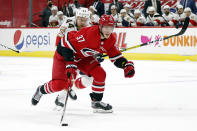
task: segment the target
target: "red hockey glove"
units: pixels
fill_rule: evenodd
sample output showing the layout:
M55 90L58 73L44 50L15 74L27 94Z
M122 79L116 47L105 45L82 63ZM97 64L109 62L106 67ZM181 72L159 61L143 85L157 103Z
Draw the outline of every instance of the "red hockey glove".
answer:
M75 62L68 62L66 66L66 73L68 78L70 78L71 74L73 77L73 79L76 79L77 73L77 64L76 66Z
M124 70L124 74L126 78L130 78L134 76L135 72L134 67L134 63L130 61L128 61L125 65Z

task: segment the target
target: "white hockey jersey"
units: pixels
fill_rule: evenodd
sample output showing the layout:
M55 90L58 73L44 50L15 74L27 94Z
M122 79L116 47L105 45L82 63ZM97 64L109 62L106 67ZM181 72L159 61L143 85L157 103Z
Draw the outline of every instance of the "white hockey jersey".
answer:
M166 22L169 23L170 26L172 26L176 23L173 21L175 18L175 14L171 12L167 15L165 14L161 15L163 16L163 18L162 22Z
M111 14L111 15L114 19L116 23L119 21L119 13L118 13L115 15Z
M64 15L62 20L58 18L58 26L60 27L64 22L65 20L66 22L67 17L65 16Z
M174 16L174 17L171 22L173 22L168 24L173 25L174 25L178 23L179 22L183 22L185 18L184 14L179 14L175 13Z
M129 21L129 25L132 26L136 26L136 23L134 19L132 18L127 14L123 19L120 14L118 18L117 26L123 26L122 23L123 20L127 21L128 23Z
M56 27L58 24L58 16L57 15L53 16L55 15L51 15L49 18L49 27Z
M188 17L190 18L189 26L197 26L197 16L195 14L191 13L192 14Z
M175 14L171 12L167 15L165 14L162 15L168 23L170 21L175 17Z
M152 18L149 14L146 19L146 23L150 23L154 25L155 26L159 26L163 20L162 17L158 16L160 14L156 13L153 15L153 16Z
M94 14L90 16L90 20L93 26L94 25L99 23L99 19L100 19L98 15L96 14Z
M139 18L135 19L136 23L136 26L142 26L146 24L146 20L144 16L140 16Z
M58 36L61 37L63 37L65 34L65 32L76 31L78 30L76 23L76 17L75 16L73 17L67 17L66 19L60 27L58 32ZM88 21L87 24L87 26L91 26L90 23L90 21Z

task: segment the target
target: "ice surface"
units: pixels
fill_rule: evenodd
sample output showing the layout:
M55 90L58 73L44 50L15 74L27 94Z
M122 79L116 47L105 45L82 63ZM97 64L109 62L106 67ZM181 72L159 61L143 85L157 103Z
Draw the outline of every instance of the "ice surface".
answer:
M105 69L107 73L106 88L103 101L112 104L114 108L114 114L94 114L90 106L89 92L91 92L91 88L80 90L75 90L78 96L78 101L71 101L69 98L66 114L66 120L70 126L66 127L60 127L59 125L61 114L63 112L54 111L54 103L57 93L45 96L44 95L40 102L37 106L31 106L31 98L35 91L38 85L43 84L51 79L52 59L50 58L1 57L0 58L0 131L30 131L41 130L50 131L90 131L101 130L144 131L197 131L197 62L180 62L158 61L135 61L136 73L135 77L131 79L125 79L122 70L115 67L111 62L107 60L101 64Z

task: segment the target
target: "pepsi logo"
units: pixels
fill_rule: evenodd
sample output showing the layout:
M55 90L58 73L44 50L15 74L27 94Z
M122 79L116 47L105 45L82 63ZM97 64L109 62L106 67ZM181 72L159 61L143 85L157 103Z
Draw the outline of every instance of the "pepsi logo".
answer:
M16 30L15 34L14 35L14 44L17 50L23 49L22 48L24 44L24 37L22 36L22 32L20 30Z

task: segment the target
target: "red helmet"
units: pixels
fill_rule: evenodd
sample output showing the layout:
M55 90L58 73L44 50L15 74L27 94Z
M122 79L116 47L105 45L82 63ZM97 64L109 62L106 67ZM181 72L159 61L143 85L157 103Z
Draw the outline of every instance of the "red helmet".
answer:
M103 25L101 26L105 25L110 26L114 26L115 24L114 18L110 15L107 15L105 14L101 16L99 21L99 25Z

